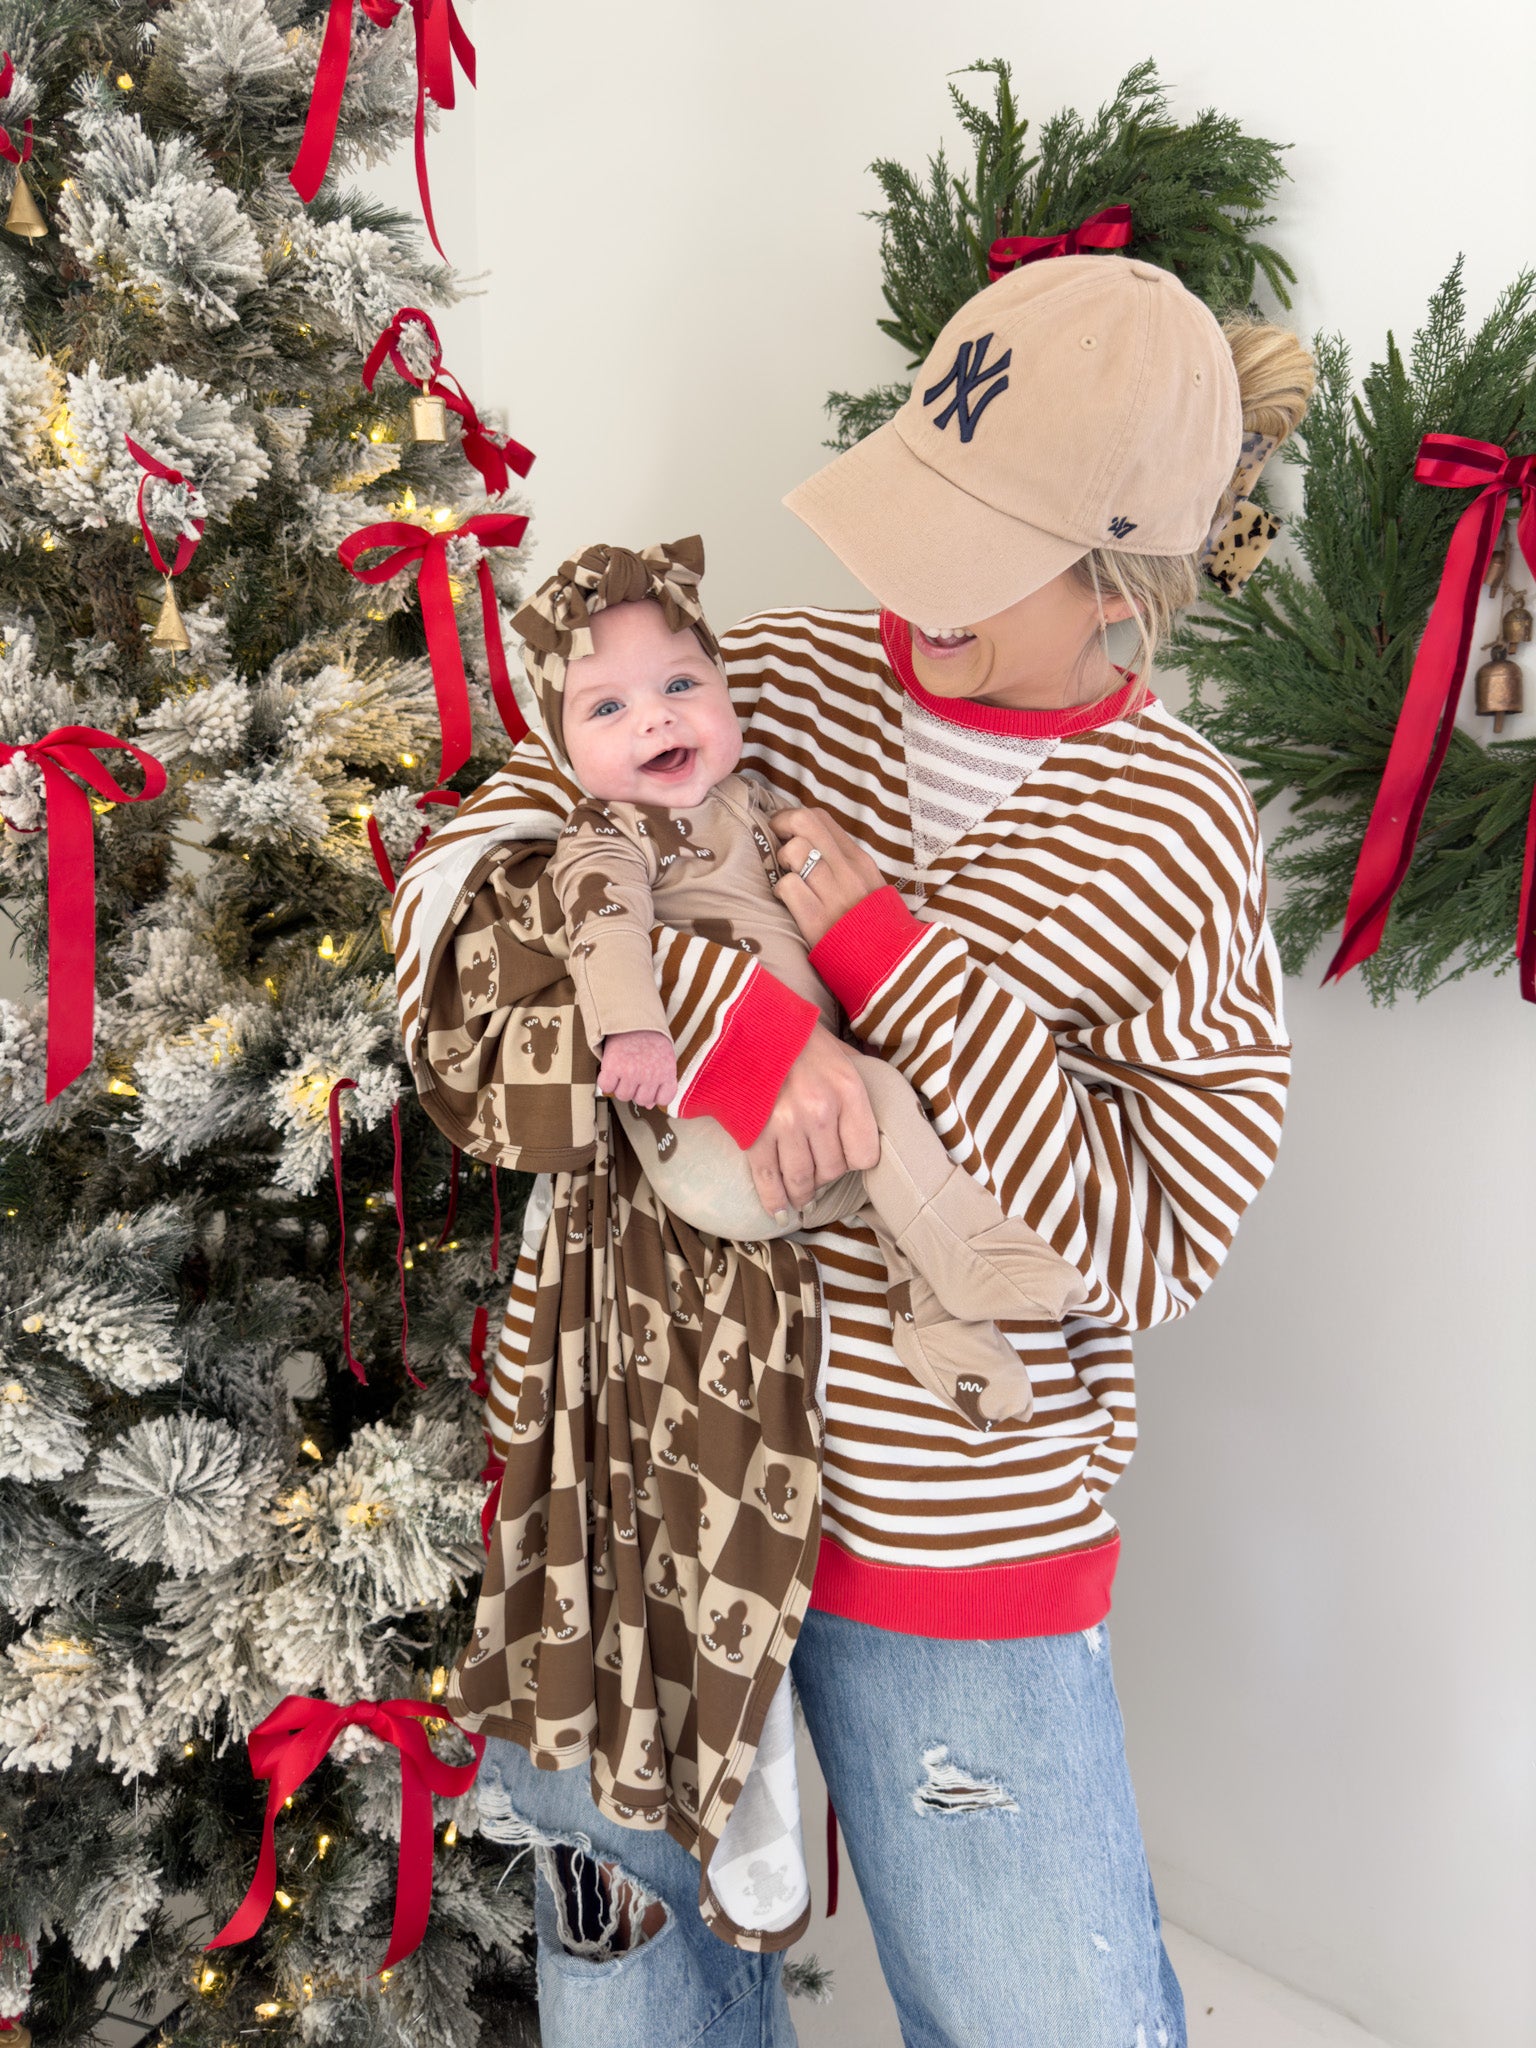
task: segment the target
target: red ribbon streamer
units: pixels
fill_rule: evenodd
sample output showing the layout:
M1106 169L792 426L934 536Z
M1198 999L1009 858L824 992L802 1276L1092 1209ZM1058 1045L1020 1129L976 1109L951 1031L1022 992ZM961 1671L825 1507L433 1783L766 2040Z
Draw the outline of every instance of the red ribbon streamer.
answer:
M1519 546L1536 574L1536 456L1511 457L1502 447L1453 435L1429 434L1422 439L1413 476L1421 483L1444 488L1478 488L1478 496L1463 511L1452 534L1438 591L1417 654L1355 870L1340 944L1324 979L1338 978L1377 951L1394 898L1408 872L1429 798L1449 746L1467 665L1479 595L1511 492L1520 494ZM1536 1001L1536 935L1530 932L1531 888L1523 889L1518 940L1523 994ZM1535 861L1528 839L1526 865L1528 875Z
M23 123L23 143L19 148L13 141L7 129L0 125L0 156L18 168L31 159L33 152L33 121L29 115ZM13 61L8 50L0 61L0 99L8 98L13 88L15 72Z
M444 255L433 217L425 149L427 99L446 111L455 106L455 57L472 87L475 83L475 52L451 0L360 0L364 14L379 27L389 28L407 3L413 16L417 86L414 145L418 188L428 233L439 254ZM329 167L350 60L354 0L331 0L302 141L289 180L304 202L312 201Z
M44 780L47 851L48 931L48 1012L46 1098L50 1103L90 1065L94 1053L96 918L94 822L89 798L71 777L77 776L106 801L126 804L154 800L166 791L166 770L158 760L136 746L94 726L62 726L28 745L0 745L0 764L19 757L40 768ZM132 756L144 770L144 786L136 793L125 790L95 755L98 749L120 750Z
M342 542L337 552L345 568L362 582L375 585L389 580L412 564L418 564L418 587L441 726L440 781L446 782L468 760L471 748L471 715L466 671L455 618L447 562L447 542L459 535L472 535L483 549L519 546L529 521L525 515L483 514L448 532L431 531L403 521L386 521L357 530ZM488 562L482 557L477 564L485 645L493 694L505 728L515 743L528 732L511 687ZM380 549L392 550L382 560L362 569L355 565L362 554Z
M367 838L384 888L392 897L397 887L396 876L386 847L374 816L370 814L367 821ZM460 793L451 790L435 789L425 793L416 800L416 808L421 811L430 804L455 808L461 801ZM424 824L411 849L412 858L431 837L431 825Z
M440 1251L444 1248L456 1215L460 1178L461 1150L454 1144L451 1148L449 1190L445 1216L436 1249Z
M490 1433L486 1430L487 1459L479 1478L490 1485L490 1491L481 1511L481 1528L483 1544L488 1552L499 1503L506 1464L496 1452Z
M988 278L993 282L1014 269L1043 258L1125 247L1132 238L1132 215L1129 205L1114 205L1091 215L1065 233L1040 236L1023 235L997 238L989 247Z
M456 377L442 371L442 348L437 329L426 311L408 306L397 311L372 348L363 368L362 383L371 393L386 358L402 380L419 385L425 395L440 397L461 421L463 455L480 473L488 497L509 489L509 471L525 479L536 458L533 453L510 436L497 437L484 424ZM431 360L426 381L416 378L398 346L405 326L418 323L430 338Z
M405 1258L407 1230L404 1206L403 1167L403 1149L399 1099L391 1105L391 1126L393 1142L392 1184L397 1220L397 1243L396 1254L399 1300L402 1321L401 1342L401 1358L406 1375L416 1387L421 1387L425 1384L412 1370L408 1354L408 1314Z
M168 566L161 552L146 515L145 492L152 479L174 484L186 484L192 482L184 473L171 467L147 451L125 432L124 439L131 454L144 471L137 494L137 514L147 549L159 573L171 577L181 574L191 561L205 530L205 519L195 519L191 521L196 530L195 538L180 533L174 563Z
M345 1078L334 1083L328 1098L328 1112L334 1182L339 1226L338 1272L342 1297L342 1328L344 1359L358 1381L367 1385L365 1370L354 1354L351 1339L351 1300L345 1265L346 1231L341 1158L342 1146L341 1135L340 1098L343 1091L357 1088L356 1080Z
M472 1372L470 1390L478 1399L485 1400L490 1390L485 1364L485 1349L488 1335L489 1309L482 1304L475 1309L472 1321L469 1355Z
M226 1926L207 1944L210 1950L248 1940L258 1932L270 1911L277 1885L276 1816L322 1762L343 1727L362 1726L399 1751L401 1770L401 1824L395 1908L390 1943L380 1970L391 1968L419 1947L428 1923L432 1896L433 1796L458 1797L470 1788L485 1750L485 1737L462 1729L475 1754L472 1764L450 1766L433 1754L423 1721L452 1721L435 1703L406 1699L359 1703L343 1708L321 1699L293 1695L286 1698L247 1738L253 1776L269 1781L262 1840L256 1870L246 1896Z

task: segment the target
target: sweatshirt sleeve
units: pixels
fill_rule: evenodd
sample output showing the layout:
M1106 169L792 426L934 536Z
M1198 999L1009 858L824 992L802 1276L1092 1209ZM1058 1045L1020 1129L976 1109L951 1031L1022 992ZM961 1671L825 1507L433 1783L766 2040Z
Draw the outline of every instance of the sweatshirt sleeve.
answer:
M1187 942L1145 983L1135 1015L1050 1030L1032 1006L1026 949L982 959L951 926L916 918L892 889L877 891L839 921L812 952L812 963L848 1011L853 1034L900 1069L925 1098L950 1154L1082 1271L1089 1291L1073 1319L1139 1329L1179 1317L1193 1306L1218 1271L1244 1211L1267 1177L1276 1155L1290 1068L1279 1005L1279 969L1265 919L1263 867L1255 828L1249 870L1236 900L1215 897Z
M653 975L651 933L655 918L652 890L654 871L646 841L626 828L626 818L615 808L579 804L556 845L549 872L552 886L565 918L570 945L569 966L589 1044L595 1053L609 1034L636 1030L667 1031L668 1025Z

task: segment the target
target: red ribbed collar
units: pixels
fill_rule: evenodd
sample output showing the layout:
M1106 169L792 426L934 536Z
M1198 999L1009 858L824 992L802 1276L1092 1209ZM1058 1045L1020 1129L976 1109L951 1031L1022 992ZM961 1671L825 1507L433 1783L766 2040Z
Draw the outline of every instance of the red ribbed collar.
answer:
M1057 709L1030 710L985 704L973 700L940 698L926 691L916 678L911 658L911 623L882 608L880 618L883 645L895 675L905 691L920 706L942 720L974 730L997 734L1042 738L1065 737L1106 726L1125 716L1132 708L1153 700L1150 692L1141 692L1134 675L1128 675L1122 688L1090 704Z

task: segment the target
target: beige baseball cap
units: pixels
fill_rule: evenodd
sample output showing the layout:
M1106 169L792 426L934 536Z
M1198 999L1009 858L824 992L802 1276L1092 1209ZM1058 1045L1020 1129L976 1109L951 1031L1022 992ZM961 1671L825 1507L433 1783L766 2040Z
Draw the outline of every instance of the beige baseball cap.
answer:
M1193 554L1201 547L1242 452L1241 400L1230 349L1212 312L1168 271L1142 261L1102 253L1045 259L1011 272L971 298L946 325L896 417L793 490L783 502L819 536L882 604L904 618L935 629L973 625L1025 597L1094 547L1161 555Z

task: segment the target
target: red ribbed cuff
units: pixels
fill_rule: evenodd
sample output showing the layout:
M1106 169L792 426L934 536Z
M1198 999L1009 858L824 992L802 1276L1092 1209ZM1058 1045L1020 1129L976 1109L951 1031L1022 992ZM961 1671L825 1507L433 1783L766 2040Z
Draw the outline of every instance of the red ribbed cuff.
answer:
M931 929L909 910L893 885L872 892L843 915L811 950L809 957L813 968L836 997L850 1019L858 1016L905 956Z
M821 1017L816 1005L797 995L759 965L729 1013L716 1044L709 1051L678 1106L679 1117L713 1116L743 1150L750 1146L761 1133L788 1074Z
M1067 1633L1093 1627L1108 1615L1120 1544L1118 1533L1105 1542L1077 1552L997 1566L969 1568L885 1567L857 1557L826 1535L819 1551L811 1601L812 1608L900 1633L952 1640L999 1640Z

